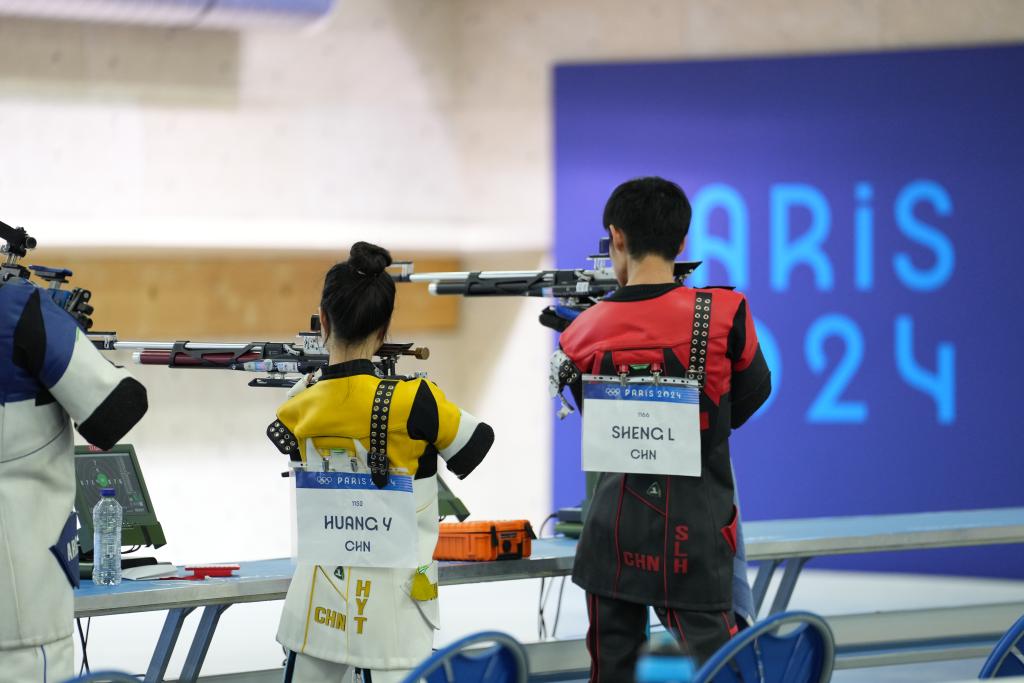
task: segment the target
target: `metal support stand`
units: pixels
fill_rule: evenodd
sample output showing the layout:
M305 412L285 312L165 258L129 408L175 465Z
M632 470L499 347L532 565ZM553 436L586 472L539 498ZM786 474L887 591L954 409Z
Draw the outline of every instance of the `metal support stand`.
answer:
M769 616L783 612L787 608L793 593L798 578L804 566L811 558L792 558L787 561L783 576L770 611Z
M185 619L195 608L190 607L169 610L163 627L144 679L145 683L162 683L171 657Z
M760 612L768 590L771 579L781 562L780 560L771 560L760 563L752 590L754 605L754 613L753 617L756 618Z
M759 567L752 590L755 612L755 617L761 613L772 578L780 566L784 566L784 572L779 586L775 594L768 616L782 612L787 609L799 577L806 563L813 558L807 557L796 557L785 560L773 560L762 562Z
M220 617L231 604L220 604L205 607L197 630L183 667L179 681L183 683L193 683L197 680L219 621Z

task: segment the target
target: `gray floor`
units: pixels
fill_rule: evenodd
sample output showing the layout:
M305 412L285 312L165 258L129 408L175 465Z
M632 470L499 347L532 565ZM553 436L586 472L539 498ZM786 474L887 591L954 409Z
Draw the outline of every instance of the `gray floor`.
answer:
M962 661L940 662L935 663L838 671L833 676L832 683L918 683L972 679L976 677L981 668L983 660L964 660ZM587 683L586 678L564 683Z
M984 660L965 660L863 669L836 671L832 679L836 683L920 683L938 681L962 680L976 678Z
M837 671L831 680L835 683L918 683L942 681L964 680L976 677L981 668L983 660L979 659L899 666ZM282 677L279 672L264 671L258 673L240 674L211 677L203 677L201 681L213 683L278 683ZM586 679L575 679L563 683L587 683Z
M809 569L800 580L791 606L795 609L808 609L828 616L901 609L1024 601L1024 581L1016 582L945 577L841 572ZM469 633L498 628L525 642L537 642L538 580L442 587L442 629L434 641L439 647ZM202 673L209 681L277 683L281 675L270 670L281 666L282 653L274 638L280 616L281 602L239 604L225 612ZM93 667L144 671L163 622L163 613L151 612L94 619L89 644L89 657ZM886 682L899 683L935 683L976 678L981 661L956 661L917 665L838 671L833 679L839 683ZM585 600L579 589L567 581L557 634L558 639L582 638L586 629ZM188 648L178 647L168 672L171 679L178 675ZM560 585L555 586L546 608L547 624L552 629ZM199 619L193 619L185 625L179 643L188 643ZM251 673L236 673L267 670L266 677Z

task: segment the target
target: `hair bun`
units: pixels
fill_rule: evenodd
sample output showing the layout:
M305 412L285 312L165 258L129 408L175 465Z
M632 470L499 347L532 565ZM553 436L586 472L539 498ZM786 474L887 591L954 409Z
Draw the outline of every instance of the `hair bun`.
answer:
M389 252L380 246L361 241L352 245L347 263L358 272L368 276L374 276L384 272L386 268L392 264L392 258Z

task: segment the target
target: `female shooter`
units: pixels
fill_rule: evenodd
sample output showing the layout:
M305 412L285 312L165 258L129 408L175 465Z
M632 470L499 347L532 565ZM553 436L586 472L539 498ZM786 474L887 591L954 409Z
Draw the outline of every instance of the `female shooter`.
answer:
M493 442L493 429L449 401L435 385L425 379L380 379L371 360L387 334L394 306L395 283L385 269L393 262L388 251L361 241L353 246L348 261L332 267L325 278L319 312L330 362L317 382L299 382L267 431L275 446L305 466L297 471L299 554L296 571L288 592L277 638L290 651L284 682L349 681L355 668L370 670L373 683L397 681L432 652L433 630L438 627L437 568L432 556L438 538L437 457L442 456L451 472L463 479L482 461Z

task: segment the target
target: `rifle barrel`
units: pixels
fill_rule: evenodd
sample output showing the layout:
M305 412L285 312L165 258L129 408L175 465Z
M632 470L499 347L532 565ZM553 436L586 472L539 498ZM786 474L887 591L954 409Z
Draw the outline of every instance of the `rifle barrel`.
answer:
M520 282L493 284L489 282L479 282L474 283L462 282L441 281L428 284L428 292L432 295L439 296L448 295L477 297L490 296L546 296L550 285L544 284L533 286Z
M474 278L486 280L491 279L519 279L534 278L545 275L545 279L551 279L550 271L534 270L531 271L478 271L456 272L415 273L408 276L408 282L425 282L429 283L446 281L459 282Z
M187 342L182 348L190 350L202 349L214 352L228 352L242 350L249 348L258 353L262 348L262 344L211 342ZM179 342L133 341L113 341L110 347L116 350L168 351L174 350Z
M429 283L433 294L467 294L465 290L459 291L458 286L484 282L497 281L496 286L507 288L505 292L495 289L486 289L482 292L472 291L470 295L519 295L538 292L546 285L558 285L564 287L570 287L577 281L603 286L614 287L619 286L609 266L589 269L563 269L508 271L461 271L425 273L413 273L403 276L400 281ZM700 265L700 261L679 261L674 264L675 276L680 281L688 277L693 270Z
M260 360L260 354L253 352L243 354L239 356L229 352L218 352L206 353L197 358L184 353L176 353L172 351L158 350L149 348L133 354L133 359L136 363L146 365L171 365L173 356L173 365L177 366L210 367L210 365L223 365L223 366Z
M312 333L300 333L300 343L268 342L233 343L215 342L118 341L115 332L107 331L87 335L95 347L101 350L131 350L134 363L172 367L219 369L265 373L273 376L252 381L249 386L272 387L291 387L291 381L282 376L289 374L308 374L326 366L330 362L329 354L318 344L309 343ZM373 361L383 376L396 376L395 365L399 356L412 356L421 360L429 359L429 349L425 347L413 347L412 343L390 343L383 343L374 355L378 360Z

